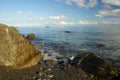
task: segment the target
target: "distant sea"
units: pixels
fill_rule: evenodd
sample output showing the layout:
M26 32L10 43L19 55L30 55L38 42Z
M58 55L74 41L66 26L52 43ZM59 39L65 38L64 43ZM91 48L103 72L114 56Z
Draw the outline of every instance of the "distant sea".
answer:
M56 27L49 26L45 27L18 27L18 29L20 32L22 34L26 36L30 33L34 33L36 35L36 39L32 41L31 42L35 44L41 43L46 45L44 46L37 46L35 47L39 50L48 50L52 52L61 54L66 55L75 55L79 53L88 52L92 52L101 56L105 58L114 62L115 64L116 65L120 67L120 26L86 26L76 26ZM66 33L65 31L70 31L70 33Z

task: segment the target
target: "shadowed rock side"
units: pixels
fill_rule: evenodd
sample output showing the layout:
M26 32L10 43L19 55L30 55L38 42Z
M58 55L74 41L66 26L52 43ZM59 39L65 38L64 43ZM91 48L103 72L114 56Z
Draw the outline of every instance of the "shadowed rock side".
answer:
M98 56L97 56L94 54L90 52L88 52L84 54L78 54L74 59L73 58L72 65L78 67L76 68L80 68L85 71L89 73L93 74L99 78L103 79L103 80L107 79L105 80L110 80L115 76L117 75L117 71L115 66L110 62L101 58Z
M13 27L10 27L6 25L2 24L0 24L0 65L4 65L9 66L16 68L22 68L31 66L37 64L41 57L41 52L36 50L28 41L29 40L27 40L20 34L19 33L17 29Z

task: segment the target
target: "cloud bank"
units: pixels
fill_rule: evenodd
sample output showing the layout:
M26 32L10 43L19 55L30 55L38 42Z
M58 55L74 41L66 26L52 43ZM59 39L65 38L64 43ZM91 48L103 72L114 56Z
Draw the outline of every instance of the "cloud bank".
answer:
M95 6L96 6L97 2L97 0L87 0L89 1L85 0L62 0L63 2L69 5L75 4L80 7L91 8ZM59 1L61 0L56 0Z
M119 6L120 6L120 0L102 0L103 3L112 5Z

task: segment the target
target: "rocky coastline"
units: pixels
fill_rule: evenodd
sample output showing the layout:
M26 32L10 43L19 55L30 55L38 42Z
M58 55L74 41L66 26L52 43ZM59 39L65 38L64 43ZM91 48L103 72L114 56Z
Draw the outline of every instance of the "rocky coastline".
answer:
M29 34L26 38L20 34L19 33L14 27L12 27L2 24L0 24L0 37L1 35L0 44L0 80L119 80L120 75L117 70L117 67L112 62L102 58L99 56L91 52L80 53L74 56L64 56L53 54L46 50L47 51L40 51L36 50L34 46L37 45L41 46L44 44L31 44L29 40L33 40L35 37L35 35L33 34ZM49 56L49 60L48 58Z

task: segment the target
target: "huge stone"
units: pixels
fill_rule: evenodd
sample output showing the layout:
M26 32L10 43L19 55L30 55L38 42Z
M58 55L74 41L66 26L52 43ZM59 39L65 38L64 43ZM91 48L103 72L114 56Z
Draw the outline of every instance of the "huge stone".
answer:
M110 79L112 78L117 75L115 74L117 73L116 70L115 66L110 62L101 58L102 57L97 56L94 54L90 52L86 52L88 53L80 54L79 54L73 59L72 64L72 65L78 67L76 68L80 68L89 73L91 73L95 75L96 77L97 75L99 79L100 78L104 80L104 79L108 80L112 80Z
M40 59L41 57L41 52L37 50L30 44L28 40L23 37L18 31L16 28L7 26L8 25L0 24L0 65L4 65L9 66L16 68L22 68L29 67L33 65L36 65Z

